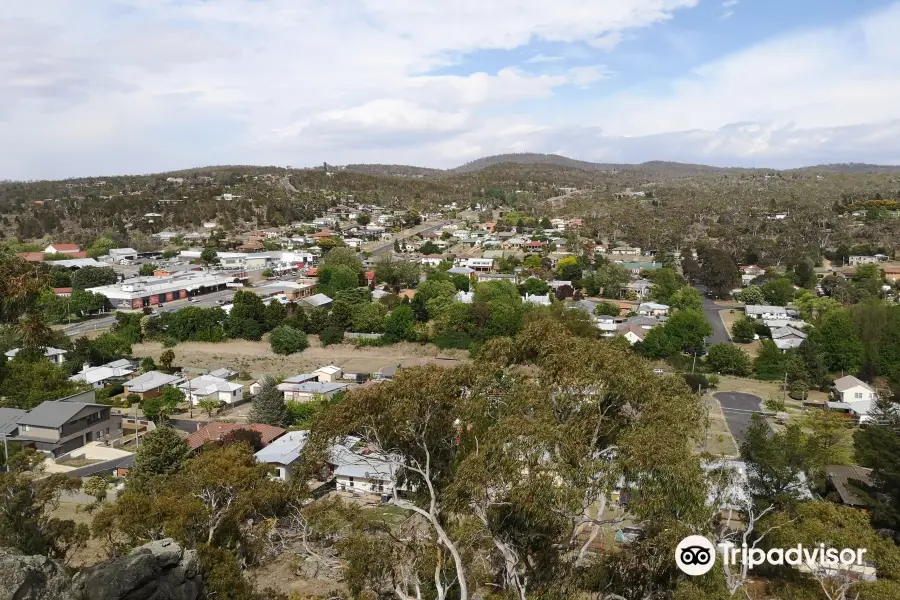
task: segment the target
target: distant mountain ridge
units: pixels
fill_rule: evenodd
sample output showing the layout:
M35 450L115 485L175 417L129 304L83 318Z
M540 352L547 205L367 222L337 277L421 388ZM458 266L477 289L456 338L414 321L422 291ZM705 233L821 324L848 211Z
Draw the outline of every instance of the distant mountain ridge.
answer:
M373 174L423 177L441 174L455 174L477 172L493 166L504 164L533 165L549 165L592 172L629 170L634 171L661 172L684 175L715 174L768 171L776 171L780 169L735 167L717 167L708 165L661 161L649 161L637 164L617 163L599 163L574 159L554 154L530 153L510 153L483 157L466 163L457 167L445 170L402 165L356 164L342 167L349 171ZM900 173L900 165L879 165L859 163L836 163L783 170L787 172L794 171L855 174L860 173Z

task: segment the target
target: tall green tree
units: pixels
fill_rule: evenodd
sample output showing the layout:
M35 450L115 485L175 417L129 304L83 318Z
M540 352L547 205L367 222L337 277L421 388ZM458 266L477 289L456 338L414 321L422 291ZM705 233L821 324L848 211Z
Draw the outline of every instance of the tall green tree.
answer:
M275 379L267 376L262 382L260 390L253 399L249 417L250 422L282 427L288 422L286 407L283 393L277 387Z
M863 348L856 329L852 316L847 309L836 309L823 316L818 327L813 329L809 337L816 345L822 356L826 368L832 372L854 373L860 368L863 358Z

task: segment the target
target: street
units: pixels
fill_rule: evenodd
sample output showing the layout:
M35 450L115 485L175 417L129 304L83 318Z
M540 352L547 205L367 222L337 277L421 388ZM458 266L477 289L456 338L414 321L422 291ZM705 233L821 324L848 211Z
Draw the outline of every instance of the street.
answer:
M416 235L422 235L434 232L444 225L449 221L436 221L423 224L411 229L401 231L395 235L393 240L375 243L364 246L363 249L367 251L372 255L382 254L392 249L395 240L401 240Z
M731 339L728 331L727 331L721 318L719 312L723 307L716 305L713 300L706 295L706 287L697 283L695 287L703 298L703 312L706 319L711 325L713 329L713 335L707 337L707 343L711 345L723 343L731 343Z
M739 446L745 439L744 433L750 423L751 418L754 413L762 414L761 398L752 394L737 392L719 392L712 395L719 401L729 429L732 435Z
M235 290L227 289L195 297L197 302L190 302L186 299L164 303L163 308L154 308L154 314L176 311L188 306L196 306L206 308L217 306L220 299L224 305L234 297ZM105 316L64 327L62 331L70 337L78 336L90 331L110 328L115 321L115 310Z

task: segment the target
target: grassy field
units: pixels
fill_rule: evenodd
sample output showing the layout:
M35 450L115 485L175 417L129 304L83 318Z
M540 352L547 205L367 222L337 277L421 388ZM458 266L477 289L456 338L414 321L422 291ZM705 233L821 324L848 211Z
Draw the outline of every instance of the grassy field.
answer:
M180 344L173 348L176 358L174 364L179 367L213 369L221 367L227 367L239 372L248 372L254 380L265 375L284 376L307 372L328 364L334 364L351 373L360 372L372 373L382 367L396 365L407 367L433 363L446 366L453 366L469 360L467 351L453 350L441 350L431 344L398 343L391 346L358 348L349 343L322 347L317 336L309 336L310 346L304 352L286 356L274 354L266 341L231 340L220 343L191 342ZM164 349L161 343L149 342L133 345L133 354L138 357L152 356L157 362Z

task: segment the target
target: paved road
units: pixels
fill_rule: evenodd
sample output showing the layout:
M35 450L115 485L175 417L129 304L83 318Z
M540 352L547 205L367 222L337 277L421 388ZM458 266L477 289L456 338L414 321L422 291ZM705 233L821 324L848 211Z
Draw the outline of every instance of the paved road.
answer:
M730 392L718 392L713 395L720 404L730 431L739 446L745 438L744 432L749 425L753 413L762 413L762 399L750 393Z
M731 339L728 331L727 331L721 318L719 312L723 308L715 304L713 300L706 295L706 288L702 285L695 285L696 289L699 291L703 298L703 311L706 318L713 328L713 335L707 337L707 343L710 345L722 343L731 343Z
M367 251L372 255L378 255L389 251L393 249L394 240L400 240L417 235L424 235L436 231L449 222L447 221L437 221L435 222L428 222L414 228L402 231L395 235L393 240L385 242L381 242L365 246L363 249Z
M164 304L162 309L154 308L154 314L176 311L188 306L196 306L206 308L217 306L220 299L224 303L228 303L233 298L235 290L227 289L196 297L197 301L192 303L185 300L172 301ZM109 315L65 327L61 330L71 337L78 336L90 331L110 328L115 321L115 311Z

